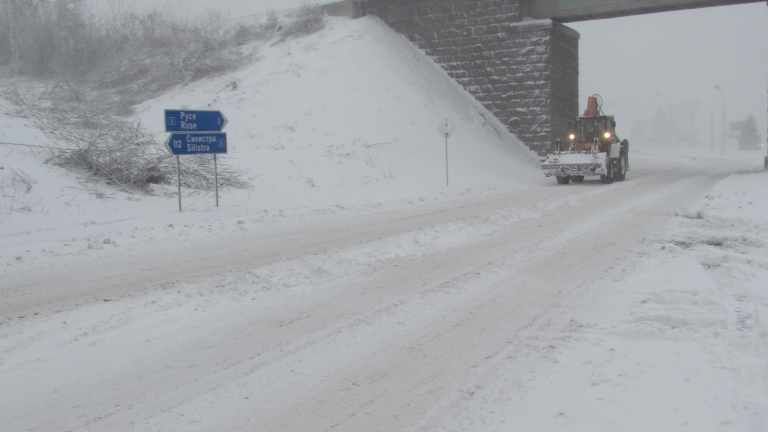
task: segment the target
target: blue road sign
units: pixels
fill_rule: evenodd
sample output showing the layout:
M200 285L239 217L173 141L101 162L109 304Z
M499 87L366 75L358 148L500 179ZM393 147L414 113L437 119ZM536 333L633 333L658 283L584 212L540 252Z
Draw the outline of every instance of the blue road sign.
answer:
M171 134L166 142L166 146L172 154L177 155L210 154L218 154L227 153L227 133L210 133Z
M166 132L221 132L227 123L227 120L220 111L165 110L165 116Z

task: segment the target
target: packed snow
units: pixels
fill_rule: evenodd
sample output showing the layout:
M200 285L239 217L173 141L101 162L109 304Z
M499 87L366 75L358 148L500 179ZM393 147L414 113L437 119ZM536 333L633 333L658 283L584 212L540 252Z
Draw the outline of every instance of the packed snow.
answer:
M135 119L164 142L163 109L219 109L227 116L230 151L221 161L250 173L252 189L222 189L218 208L212 192L182 191L183 212L178 211L174 185L158 187L152 197L123 192L45 163L46 134L8 102L0 102L0 279L0 422L5 430L210 430L617 431L765 431L768 427L768 244L768 179L760 152L729 155L643 152L643 143L633 143L628 180L605 186L596 181L560 186L542 175L534 155L419 50L374 18L352 19L331 18L322 32L293 41L243 46L258 53L258 60L246 68L181 87L137 107ZM449 181L446 186L445 141L438 133L438 122L447 118L456 123L456 134L448 140Z

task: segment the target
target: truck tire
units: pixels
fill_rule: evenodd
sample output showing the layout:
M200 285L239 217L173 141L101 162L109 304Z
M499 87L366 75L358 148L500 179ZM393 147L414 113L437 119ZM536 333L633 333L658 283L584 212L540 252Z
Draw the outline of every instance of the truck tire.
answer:
M584 178L584 176L571 176L571 180L574 182L578 183L583 182Z
M614 178L618 181L622 181L625 180L627 169L627 161L626 154L622 153L617 164L615 164Z
M558 184L567 184L570 182L571 178L570 176L558 176L556 177Z
M605 184L609 184L613 183L614 179L614 173L615 169L614 167L614 163L611 161L608 166L606 175L600 175L601 182Z

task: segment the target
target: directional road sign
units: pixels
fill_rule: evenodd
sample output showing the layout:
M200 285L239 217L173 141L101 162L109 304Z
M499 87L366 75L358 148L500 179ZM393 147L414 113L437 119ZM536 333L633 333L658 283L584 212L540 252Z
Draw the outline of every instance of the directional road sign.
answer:
M227 133L220 133L213 132L209 133L171 134L165 144L172 154L177 155L210 154L218 154L227 153Z
M227 120L220 111L205 111L165 110L165 116L166 132L221 132L227 123Z

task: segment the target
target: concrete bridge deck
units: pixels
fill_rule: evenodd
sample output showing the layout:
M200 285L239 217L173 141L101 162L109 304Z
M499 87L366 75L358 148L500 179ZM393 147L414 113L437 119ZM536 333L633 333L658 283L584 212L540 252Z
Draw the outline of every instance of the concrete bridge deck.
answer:
M698 8L739 4L761 2L765 0L527 0L528 16L540 19L552 19L562 23L619 17Z

